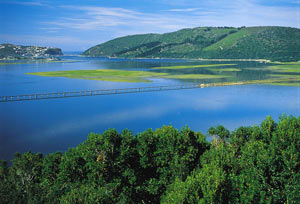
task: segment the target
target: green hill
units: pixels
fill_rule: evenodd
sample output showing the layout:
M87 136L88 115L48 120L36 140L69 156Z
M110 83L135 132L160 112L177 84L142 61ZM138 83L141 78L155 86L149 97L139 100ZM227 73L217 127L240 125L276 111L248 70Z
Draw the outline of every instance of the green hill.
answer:
M119 57L124 58L196 58L219 59L268 59L274 61L296 61L300 60L300 29L285 27L243 27L239 28L227 27L199 27L191 29L185 29L174 32L162 34L149 34L135 35L118 38L112 40L95 46L85 51L82 55L93 56Z
M63 55L62 50L58 48L50 47L29 46L25 46L9 44L0 44L0 59L31 59L46 58L58 55Z

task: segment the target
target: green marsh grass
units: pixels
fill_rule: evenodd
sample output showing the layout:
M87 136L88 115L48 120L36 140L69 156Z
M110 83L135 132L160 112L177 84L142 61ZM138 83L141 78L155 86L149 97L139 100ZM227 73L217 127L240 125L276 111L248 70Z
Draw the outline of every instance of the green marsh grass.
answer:
M95 70L80 70L64 71L42 72L31 73L27 73L25 74L41 76L54 77L63 77L75 79L79 79L98 80L104 81L125 82L130 82L134 83L141 82L149 82L151 81L146 79L156 77L167 75L168 74L163 73L159 73L144 71L137 71L115 70L110 70L99 69Z
M183 74L179 75L173 75L163 76L163 78L181 79L210 79L225 78L230 77L232 76L219 75L215 75L199 74Z
M228 66L233 64L211 64L209 65L199 65L177 66L163 67L151 68L154 69L178 69L204 67L211 71L215 72L215 74L184 74L160 72L160 73L152 71L136 71L109 69L82 70L62 71L40 72L30 73L26 73L29 75L33 75L51 77L64 77L74 79L97 80L103 81L120 82L140 83L141 82L152 82L151 78L162 78L169 79L188 80L190 79L195 80L229 78L235 77L226 74L222 74L222 72L236 72L241 71L241 69L235 68L224 68L220 66ZM251 83L262 84L282 85L289 86L300 86L297 82L300 78L299 72L300 70L300 65L272 65L274 66L263 67L259 69L271 70L273 73L268 74L269 79L251 81ZM244 84L247 84L247 81L239 81Z
M229 76L218 75L198 74L180 74L174 75L167 73L160 73L145 71L138 71L116 70L112 70L99 69L95 70L83 70L61 71L45 72L25 73L31 75L51 77L63 77L75 79L99 80L103 81L126 82L130 82L134 83L141 82L151 82L150 78L159 78L182 79L205 79L224 78Z
M297 65L295 65L292 64L288 65L282 65L270 66L269 69L276 72L284 72L289 73L287 72L296 73L300 73L300 65L295 64Z
M279 61L271 62L273 61L269 62L273 64L287 65L300 65L300 61L294 62L277 62Z
M233 68L219 68L221 69L215 68L210 69L208 70L219 72L234 72L241 71L241 69Z
M150 69L183 69L198 68L214 67L225 66L234 66L237 64L209 64L207 65L189 65L175 66L159 67L154 67Z

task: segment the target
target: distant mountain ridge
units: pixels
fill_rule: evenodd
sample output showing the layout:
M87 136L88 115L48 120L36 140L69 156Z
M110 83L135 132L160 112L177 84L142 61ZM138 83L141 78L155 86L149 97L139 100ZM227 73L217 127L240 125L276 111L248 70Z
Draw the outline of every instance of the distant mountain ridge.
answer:
M62 51L60 48L48 47L30 46L26 46L9 44L0 44L0 59L29 59L48 58L53 56L62 55L63 55Z
M189 29L184 29L174 32L162 34L148 34L134 35L117 38L90 48L82 54L87 56L102 57L139 58L193 58L216 59L266 59L274 61L300 61L300 29L287 27L266 26L260 27L242 27L238 28L230 27L200 27Z

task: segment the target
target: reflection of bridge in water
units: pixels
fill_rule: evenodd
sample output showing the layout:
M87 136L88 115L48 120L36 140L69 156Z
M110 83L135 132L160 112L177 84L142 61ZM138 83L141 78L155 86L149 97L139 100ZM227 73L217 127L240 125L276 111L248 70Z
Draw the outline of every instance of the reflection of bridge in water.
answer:
M32 94L26 95L4 96L0 96L0 102L22 101L29 100L50 99L61 98L74 97L91 96L102 95L123 94L128 93L149 92L160 91L173 90L188 89L201 88L215 86L237 85L243 83L211 83L209 84L181 84L177 85L161 86L145 87L133 88L111 89L98 90L80 91L67 92L47 93Z

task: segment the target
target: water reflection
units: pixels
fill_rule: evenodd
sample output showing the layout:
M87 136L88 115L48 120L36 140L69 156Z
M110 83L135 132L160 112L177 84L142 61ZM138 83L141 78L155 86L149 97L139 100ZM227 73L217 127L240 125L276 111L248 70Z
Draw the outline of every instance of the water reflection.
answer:
M137 133L150 128L158 128L165 124L171 124L177 128L181 128L186 125L190 126L192 130L200 131L205 133L209 127L221 124L232 130L242 125L247 126L260 123L267 115L271 115L276 120L281 113L291 114L296 116L300 116L300 87L291 87L260 85L243 85L245 86L213 87L200 89L131 94L60 99L6 103L0 104L0 159L11 159L16 151L22 152L29 151L47 153L57 151L64 151L84 141L90 132L96 132L100 133L109 128L115 128L120 131L127 128ZM84 59L79 63L54 63L35 65L12 65L1 67L0 76L1 95L14 95L18 94L52 92L144 86L150 86L146 83L121 83L73 79L41 77L24 75L25 72L60 70L85 69L97 69L101 68L112 69L120 68L129 69L146 69L159 66L172 66L196 63L183 60L143 60L89 59ZM247 67L263 67L263 64L254 62L237 62L237 67L242 71L229 73L233 76L240 79L259 78L263 79L269 71L262 71L248 70ZM155 79L151 85L162 85L179 83L178 80ZM196 70L171 70L171 72L192 73L213 73L206 69L200 68Z
M112 96L102 96L36 101L1 104L1 121L3 121L1 128L1 146L0 151L1 159L10 159L15 151L30 151L47 153L59 150L63 151L84 141L90 132L102 132L109 128L115 128L120 131L123 129L128 128L136 133L151 128L158 128L165 124L171 124L178 128L188 125L194 130L205 133L209 127L220 124L227 126L231 130L242 125L246 126L260 123L266 115L270 115L277 119L280 114L285 113L300 116L300 89L296 87L286 87L255 85L250 86L214 87L201 89L132 94Z

